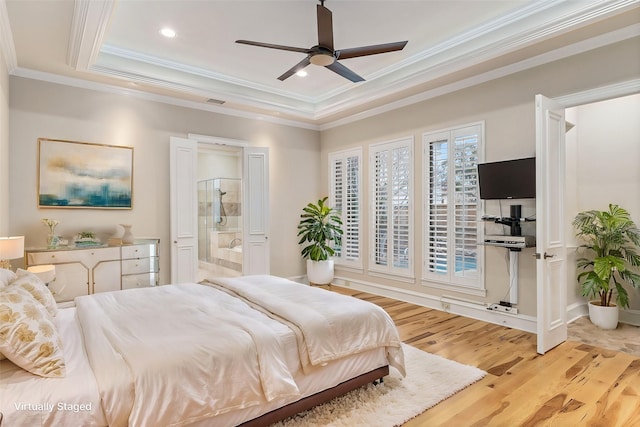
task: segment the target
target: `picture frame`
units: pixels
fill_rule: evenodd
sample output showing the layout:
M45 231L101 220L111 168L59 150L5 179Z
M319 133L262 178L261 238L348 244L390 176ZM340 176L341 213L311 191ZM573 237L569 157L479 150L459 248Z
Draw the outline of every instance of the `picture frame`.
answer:
M38 181L37 202L39 208L128 209L133 208L133 147L54 139L38 138Z

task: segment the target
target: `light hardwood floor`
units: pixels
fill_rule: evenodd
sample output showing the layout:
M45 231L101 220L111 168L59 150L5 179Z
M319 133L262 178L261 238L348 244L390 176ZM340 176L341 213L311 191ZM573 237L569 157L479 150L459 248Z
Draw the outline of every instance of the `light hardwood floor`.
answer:
M533 334L414 305L349 289L332 286L331 290L373 302L386 310L396 323L403 341L422 350L462 363L475 366L488 372L486 377L406 423L403 427L444 426L558 426L562 427L573 426L640 426L640 358L628 354L570 341L564 343L542 356L536 353L536 338Z

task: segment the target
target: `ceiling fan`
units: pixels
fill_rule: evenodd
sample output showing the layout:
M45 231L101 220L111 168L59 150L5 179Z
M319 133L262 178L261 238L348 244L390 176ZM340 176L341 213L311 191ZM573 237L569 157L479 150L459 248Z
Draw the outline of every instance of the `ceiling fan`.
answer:
M402 50L408 41L397 42L344 49L334 50L332 18L332 12L324 6L324 0L320 0L317 11L318 44L308 49L246 40L236 40L236 43L303 53L308 54L304 59L280 76L279 80L283 81L304 68L310 64L323 66L353 82L365 81L363 78L337 61L339 60L378 54Z

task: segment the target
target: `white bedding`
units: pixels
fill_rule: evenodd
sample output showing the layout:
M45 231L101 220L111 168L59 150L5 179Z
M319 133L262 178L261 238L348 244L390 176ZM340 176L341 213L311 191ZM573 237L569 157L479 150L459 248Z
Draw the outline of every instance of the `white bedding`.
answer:
M261 275L255 275L232 278L209 279L210 284L224 287L248 301L271 317L287 324L297 333L298 347L303 367L306 371L309 365L320 366L334 360L380 347L386 347L390 364L404 374L404 358L399 337L392 319L383 309L368 302L319 289L303 286L295 282L273 276Z
M179 284L155 289L135 289L125 292L111 292L76 298L77 312L84 334L88 356L98 382L109 426L159 426L182 425L227 412L288 397L290 401L298 400L300 393L286 364L282 341L271 329L282 327L279 323L264 317L239 300L209 287L196 284Z
M59 309L55 320L63 345L67 375L63 378L44 378L30 373L18 367L8 360L0 360L0 410L3 414L2 426L37 427L79 426L98 427L107 425L100 403L99 391L85 352L82 335L76 316L75 308Z
M61 310L64 315L57 318L65 349L69 374L58 383L22 371L7 361L0 362L0 405L5 417L3 425L84 425L88 426L119 425L186 425L217 426L236 425L304 396L309 395L391 362L404 370L397 353L390 359L388 348L362 351L334 361L325 361L309 375L303 372L295 333L287 326L212 287L195 284L184 284L101 294L77 299L78 308ZM92 410L82 412L58 411L18 411L10 407L17 402L36 403L56 402L67 397L72 404L91 403ZM221 348L233 350L229 356L214 356ZM106 417L99 407L98 382ZM75 319L76 311L82 324L81 329ZM84 353L83 336L89 351ZM230 366L222 367L224 360L230 362ZM143 321L150 315L154 322ZM294 285L308 290L306 285ZM181 369L175 370L175 361Z

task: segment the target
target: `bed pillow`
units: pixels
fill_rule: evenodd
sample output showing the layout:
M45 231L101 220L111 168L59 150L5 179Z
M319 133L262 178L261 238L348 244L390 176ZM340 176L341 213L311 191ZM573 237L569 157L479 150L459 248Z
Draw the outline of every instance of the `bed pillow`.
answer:
M16 275L13 271L4 268L0 268L0 290L1 290L7 287L10 282L14 280L17 276Z
M62 347L58 332L52 318L44 306L34 299L32 295L21 287L10 286L0 292L0 351L15 364L34 374L45 377L65 377L65 365Z
M16 274L12 271L8 269L2 268L0 268L0 291L6 288L10 282L16 279ZM5 359L4 355L0 352L0 361Z
M9 287L16 286L20 287L27 291L39 302L43 305L52 316L56 317L58 308L55 300L49 289L38 276L26 270L18 269L16 279L9 283Z

